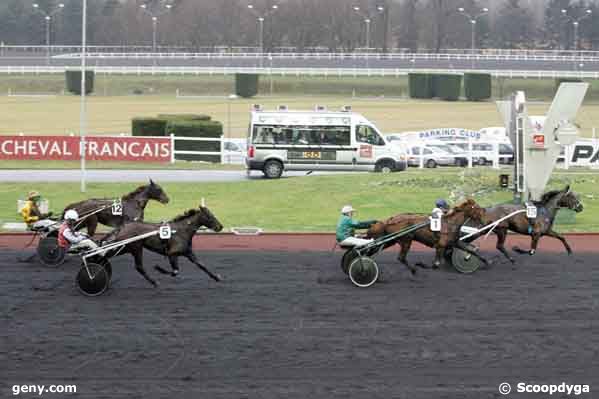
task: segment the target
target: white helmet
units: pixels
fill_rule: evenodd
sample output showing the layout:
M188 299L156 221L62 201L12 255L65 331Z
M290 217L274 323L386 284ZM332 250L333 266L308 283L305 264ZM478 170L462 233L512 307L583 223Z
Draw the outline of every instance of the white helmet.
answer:
M79 216L76 210L72 209L69 209L65 214L64 219L67 220L78 220L79 218Z
M351 205L346 205L342 208L341 213L344 214L348 214L355 211L352 207Z

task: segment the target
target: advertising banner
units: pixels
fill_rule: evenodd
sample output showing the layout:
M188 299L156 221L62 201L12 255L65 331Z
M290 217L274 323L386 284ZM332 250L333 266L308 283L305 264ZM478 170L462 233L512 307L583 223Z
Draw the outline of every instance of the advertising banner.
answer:
M87 136L86 141L86 159L93 161L127 161L150 162L170 162L173 149L170 138L156 138L121 136ZM0 160L79 160L81 157L79 137L73 136L0 136Z

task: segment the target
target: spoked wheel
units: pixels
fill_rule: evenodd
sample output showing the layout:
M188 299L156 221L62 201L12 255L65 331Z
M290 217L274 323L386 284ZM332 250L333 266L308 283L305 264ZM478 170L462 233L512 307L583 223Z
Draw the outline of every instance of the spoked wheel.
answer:
M355 259L351 262L349 270L349 276L352 283L358 287L363 288L369 287L377 281L379 276L379 269L377 263L372 258L363 256Z
M56 267L60 265L64 262L66 254L66 250L58 245L58 241L56 237L45 237L40 240L37 249L37 253L41 263L47 266L52 267Z
M358 257L359 256L357 252L356 252L354 248L350 249L348 249L344 254L341 261L341 266L342 270L346 275L349 273L349 269L352 261Z
M459 272L465 274L469 274L473 273L479 269L482 265L482 261L476 256L472 255L467 252L457 248L453 248L452 255L451 259L453 267Z
M101 295L109 288L110 280L110 275L104 265L89 262L86 266L82 266L77 275L77 284L81 293L87 296L97 296ZM107 266L110 266L109 262Z

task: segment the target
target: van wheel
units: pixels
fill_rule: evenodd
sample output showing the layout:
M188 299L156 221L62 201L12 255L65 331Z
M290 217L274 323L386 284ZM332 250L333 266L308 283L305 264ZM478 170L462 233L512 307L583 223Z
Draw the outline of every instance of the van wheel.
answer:
M482 157L480 158L479 159L479 165L484 166L488 163L487 162L486 158Z
M394 161L388 160L380 160L375 166L375 172L384 173L390 173L394 171L395 169L395 165Z
M265 163L264 167L263 172L266 178L271 179L275 179L280 178L283 172L283 166L281 162L279 161L274 160L270 160Z
M429 159L426 163L426 167L429 168L436 168L437 164L436 163L433 159Z

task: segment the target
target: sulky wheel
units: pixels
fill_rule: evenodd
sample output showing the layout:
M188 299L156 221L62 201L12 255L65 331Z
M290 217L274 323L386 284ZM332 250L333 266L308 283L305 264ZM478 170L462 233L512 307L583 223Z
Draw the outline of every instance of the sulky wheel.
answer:
M379 276L379 269L377 263L372 258L363 256L355 259L351 262L349 270L349 276L352 283L358 287L363 288L369 287L375 283Z
M105 267L96 263L88 263L87 266L82 266L77 275L76 279L79 290L86 296L98 296L103 294L108 289L110 282L110 276Z
M341 262L341 267L343 272L347 275L349 272L350 265L353 260L359 256L357 252L356 252L354 248L351 248L346 251L343 256Z
M56 237L45 237L40 240L37 249L37 253L41 263L46 266L52 267L56 267L60 265L64 262L66 254L66 250L58 245L58 241Z
M459 272L465 274L469 274L473 273L478 270L482 266L482 262L476 255L472 255L467 252L457 248L453 248L452 256L451 258L453 267Z

